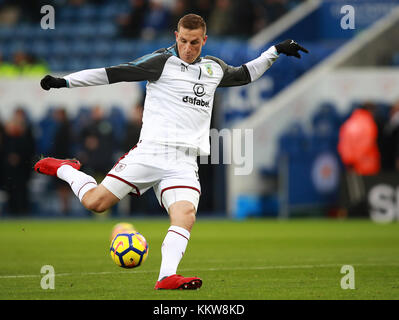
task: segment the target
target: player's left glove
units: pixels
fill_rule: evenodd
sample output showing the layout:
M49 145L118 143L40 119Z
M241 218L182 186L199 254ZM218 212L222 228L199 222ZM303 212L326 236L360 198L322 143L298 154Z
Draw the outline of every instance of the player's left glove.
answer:
M61 78L56 78L50 75L46 75L41 81L40 83L41 87L45 90L49 90L51 88L60 88L67 87L67 83L65 79Z
M288 39L276 45L275 46L278 54L282 53L288 56L295 56L293 57L301 58L301 57L298 51L302 51L306 53L309 53L309 51L303 47L301 46L296 42L294 40Z

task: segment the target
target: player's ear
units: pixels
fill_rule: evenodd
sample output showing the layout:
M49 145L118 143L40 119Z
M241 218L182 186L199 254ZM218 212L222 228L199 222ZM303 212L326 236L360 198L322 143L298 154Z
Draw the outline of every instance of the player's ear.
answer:
M176 39L177 42L178 39L178 31L174 31Z
M208 37L207 35L204 35L203 40L203 44L201 45L205 45L206 42Z

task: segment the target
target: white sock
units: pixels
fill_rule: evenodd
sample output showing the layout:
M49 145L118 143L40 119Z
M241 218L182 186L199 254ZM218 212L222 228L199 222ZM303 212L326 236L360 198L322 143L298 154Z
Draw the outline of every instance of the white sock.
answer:
M85 193L93 188L97 187L97 183L95 179L81 171L78 170L69 165L64 165L57 169L57 177L65 181L69 184L71 188L74 193L79 199L81 201Z
M176 274L178 266L183 256L187 246L190 235L189 231L181 227L175 226L171 226L168 230L168 232L163 242L161 250L162 254L162 259L159 277L158 281L165 277L171 275Z

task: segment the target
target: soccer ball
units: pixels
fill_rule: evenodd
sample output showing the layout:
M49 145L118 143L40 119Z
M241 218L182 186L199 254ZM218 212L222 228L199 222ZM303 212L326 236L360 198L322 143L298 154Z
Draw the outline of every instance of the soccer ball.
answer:
M118 233L115 237L111 243L110 252L111 257L114 262L119 266L125 268L132 268L140 266L146 259L148 255L149 248L146 240L143 235L142 235L136 231L131 231L123 233Z
M114 226L112 230L110 240L112 241L118 233L125 233L132 232L136 232L135 227L130 223L122 222L115 225Z

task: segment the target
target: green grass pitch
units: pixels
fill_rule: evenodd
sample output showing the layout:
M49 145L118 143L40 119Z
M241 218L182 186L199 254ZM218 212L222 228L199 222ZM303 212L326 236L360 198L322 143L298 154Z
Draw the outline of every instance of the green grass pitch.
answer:
M168 219L149 219L123 220L133 223L149 242L149 257L143 265L135 269L122 269L114 264L109 254L110 234L113 225L121 221L96 219L88 220L0 220L0 299L104 299L161 300L235 300L324 299L399 299L399 224L378 225L366 220L250 220L241 222L226 220L198 219L194 227L186 253L179 267L178 273L187 276L200 276L203 280L202 289L194 291L155 291L153 288L158 275L161 258L160 247L168 227ZM41 268L45 265L52 265L55 271L55 289L42 290L40 283L42 276ZM343 265L352 265L354 269L355 289L341 289L341 278L346 275L340 272Z

